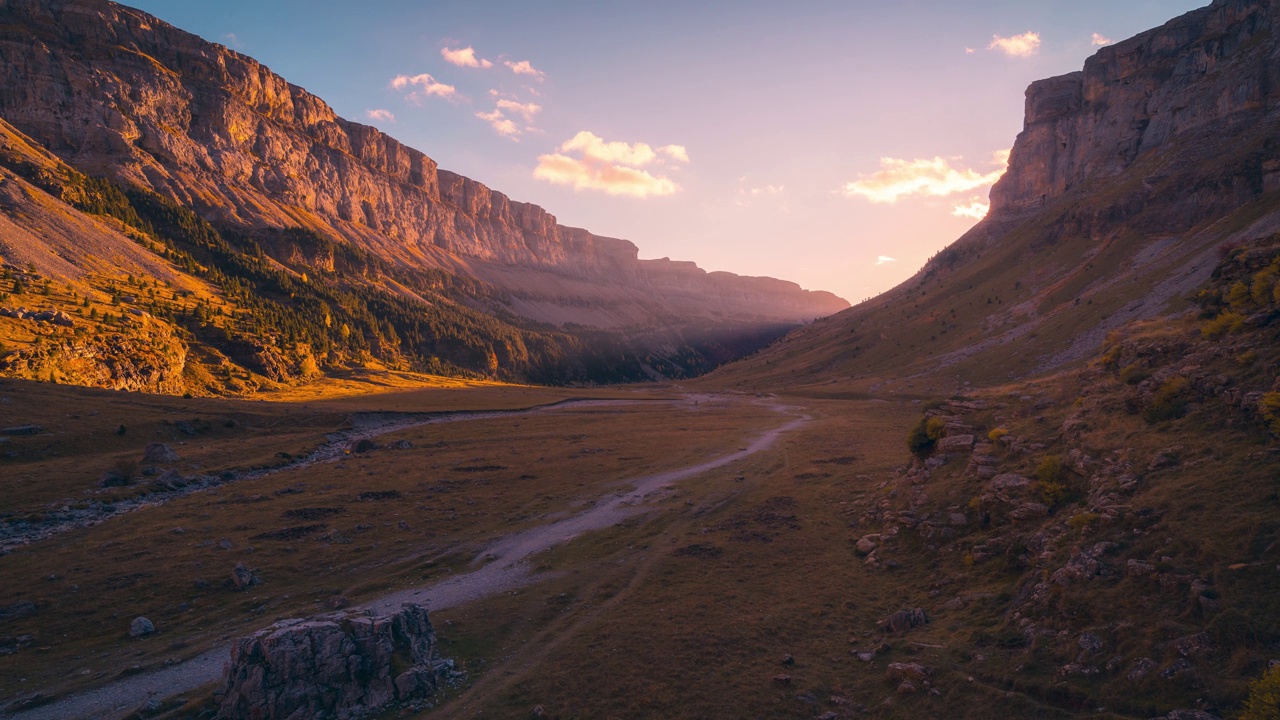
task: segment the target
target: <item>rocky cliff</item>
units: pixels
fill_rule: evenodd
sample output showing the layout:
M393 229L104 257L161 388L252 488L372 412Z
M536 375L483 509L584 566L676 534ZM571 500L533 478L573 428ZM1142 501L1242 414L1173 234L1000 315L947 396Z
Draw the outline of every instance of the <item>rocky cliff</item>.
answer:
M693 292L683 309L670 303L649 313L648 321L665 314L740 316L799 321L836 312L848 304L828 293L806 291L792 284L640 261L634 244L558 224L555 217L536 205L518 202L467 177L438 169L434 160L373 128L340 118L327 104L248 57L203 40L144 13L103 0L0 0L0 116L81 170L152 189L190 207L215 223L254 228L305 228L346 239L405 266L437 266L464 273L477 262L536 269L613 286L620 284L648 291L676 287Z
M1025 125L1013 148L1008 171L990 194L994 214L1039 207L1088 181L1104 181L1120 175L1145 154L1157 152L1187 138L1206 134L1219 139L1257 127L1263 118L1275 112L1280 95L1277 73L1280 45L1272 35L1280 10L1280 5L1266 0L1217 0L1210 5L1177 18L1162 26L1100 50L1085 62L1084 70L1036 82L1026 90ZM1273 176L1279 168L1254 161L1255 180Z
M1097 52L1080 71L1035 82L1026 91L1024 128L1013 145L1008 171L992 189L990 214L900 286L858 307L795 331L783 342L724 373L726 377L771 376L783 383L824 382L831 377L932 377L943 383L1000 381L1062 368L1092 358L1109 333L1130 323L1188 310L1188 300L1213 272L1222 251L1280 230L1280 144L1275 139L1280 131L1280 2L1269 0L1216 0L1212 4Z

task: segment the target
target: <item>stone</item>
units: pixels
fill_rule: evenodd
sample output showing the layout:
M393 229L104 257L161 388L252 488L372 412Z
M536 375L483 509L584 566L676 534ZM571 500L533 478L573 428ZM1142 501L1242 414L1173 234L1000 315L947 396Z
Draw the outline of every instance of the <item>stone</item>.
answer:
M1092 655L1098 653L1104 646L1103 641L1097 636L1091 633L1081 633L1077 641L1078 645L1086 655Z
M908 681L920 683L927 679L932 673L932 669L917 663L890 663L887 668L886 673L886 679L891 682Z
M969 453L974 445L974 436L967 434L965 435L953 435L942 438L937 444L937 451L945 453L954 452Z
M862 555L869 555L878 547L879 535L867 535L858 540L855 547L857 552Z
M101 474L98 481L98 486L102 488L121 487L130 484L131 479L123 473L115 470L110 470Z
M372 715L428 697L438 690L435 633L424 606L407 604L397 612L384 616L355 612L341 613L304 621L286 621L234 642L225 675L217 718L224 720L315 720Z
M1174 446L1174 447L1163 449L1157 452L1153 457L1148 466L1148 470L1151 471L1174 467L1180 464L1181 458L1182 446Z
M783 686L789 686L791 683L791 676L787 674L778 674L773 677L773 682L778 685Z
M1134 559L1129 559L1126 564L1127 569L1130 576L1138 578L1142 578L1150 576L1156 572L1155 566L1149 563Z
M912 683L908 681L903 681L896 689L897 694L902 695L914 694L918 692L918 688Z
M413 449L414 446L411 440L403 439L394 442L388 445L388 449L401 450Z
M894 613L883 621L885 632L900 633L928 624L929 620L924 610L919 608L902 610Z
M139 616L131 622L129 630L129 636L134 638L147 636L155 633L155 626L148 618Z
M1021 503L1017 508L1009 512L1009 516L1015 520L1023 521L1028 520L1043 518L1048 515L1049 509L1045 504L1033 502Z
M787 654L782 657L781 662L784 666L788 666L793 665L795 661L793 655Z
M1205 711L1190 709L1180 709L1169 712L1162 720L1222 720L1219 717Z
M360 454L368 453L374 450L379 449L380 445L369 439L362 439L355 444L353 448L353 452Z
M7 606L0 607L0 620L14 620L21 619L35 615L38 610L37 606L34 602L24 600Z
M248 568L242 563L238 563L233 569L231 573L231 580L232 586L236 591L241 591L253 586L261 584L261 580Z
M1173 680L1183 675L1192 671L1193 667L1189 661L1184 658L1179 658L1172 663L1160 673L1160 677L1166 680Z
M0 429L0 435L9 436L25 436L36 435L42 432L42 428L36 425L27 424Z
M1014 473L1005 473L994 476L987 484L987 490L993 492L998 492L1008 490L1023 488L1031 484L1031 480L1027 478Z
M169 446L159 443L153 443L146 447L144 453L143 462L150 464L172 464L179 461L179 457Z

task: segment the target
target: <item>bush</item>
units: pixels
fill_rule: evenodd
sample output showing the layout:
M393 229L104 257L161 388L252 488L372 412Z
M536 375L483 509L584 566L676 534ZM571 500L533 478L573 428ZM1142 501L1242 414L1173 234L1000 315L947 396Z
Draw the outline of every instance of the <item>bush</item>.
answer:
M1150 370L1136 363L1127 366L1120 371L1119 378L1125 385L1136 385L1149 378L1152 374Z
M1261 677L1250 684L1250 693L1239 716L1239 720L1280 720L1280 666L1272 666Z
M1060 456L1046 456L1037 464L1036 473L1044 502L1052 508L1062 502L1067 497L1067 488L1063 481L1064 469Z
M1008 429L1002 428L995 428L988 433L988 439L993 442L998 442L1005 436L1009 435Z
M1244 327L1245 317L1239 313L1229 311L1222 313L1215 318L1206 322L1202 329L1202 335L1206 338L1216 338L1222 335L1237 332Z
M927 457L932 451L934 447L945 431L945 422L937 418L923 418L908 432L907 443L908 449L916 456L922 458Z
M1259 403L1259 411L1263 418L1268 422L1271 432L1280 436L1280 392L1271 392L1263 395Z
M1191 399L1191 388L1190 381L1184 377L1175 377L1163 383L1153 396L1150 406L1143 411L1143 418L1149 423L1153 424L1157 422L1179 418L1183 415Z

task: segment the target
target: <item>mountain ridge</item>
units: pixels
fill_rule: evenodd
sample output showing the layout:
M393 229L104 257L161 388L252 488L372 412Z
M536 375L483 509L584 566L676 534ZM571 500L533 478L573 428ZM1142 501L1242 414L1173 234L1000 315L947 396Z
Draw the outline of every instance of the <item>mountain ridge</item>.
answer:
M536 205L515 201L479 182L440 168L430 157L369 126L341 118L324 101L275 74L255 60L181 30L140 11L101 0L6 0L0 7L8 27L0 31L0 59L21 82L9 83L0 95L0 115L81 170L155 190L189 206L213 222L277 228L301 227L346 239L399 263L471 273L470 264L516 265L648 290L686 286L707 295L702 304L714 312L791 321L808 320L848 306L834 295L769 278L746 278L640 259L634 243L560 225L553 214Z

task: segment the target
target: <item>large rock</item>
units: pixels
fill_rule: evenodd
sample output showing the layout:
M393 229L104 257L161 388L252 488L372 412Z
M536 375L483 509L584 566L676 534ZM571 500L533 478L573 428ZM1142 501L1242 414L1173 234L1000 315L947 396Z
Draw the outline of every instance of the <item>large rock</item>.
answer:
M144 452L143 462L150 464L171 464L179 461L178 455L167 445L159 443L154 443L147 446Z
M928 617L923 609L916 608L914 609L905 609L892 614L883 623L885 631L892 633L902 633L929 623Z
M975 440L974 436L970 434L963 435L954 435L943 438L937 443L937 451L944 453L960 452L967 453L972 450Z
M424 698L436 692L437 680L434 670L435 634L425 607L407 604L389 617L352 612L327 616L312 621L287 621L235 642L225 677L223 695L217 717L221 720L315 720L358 717Z

